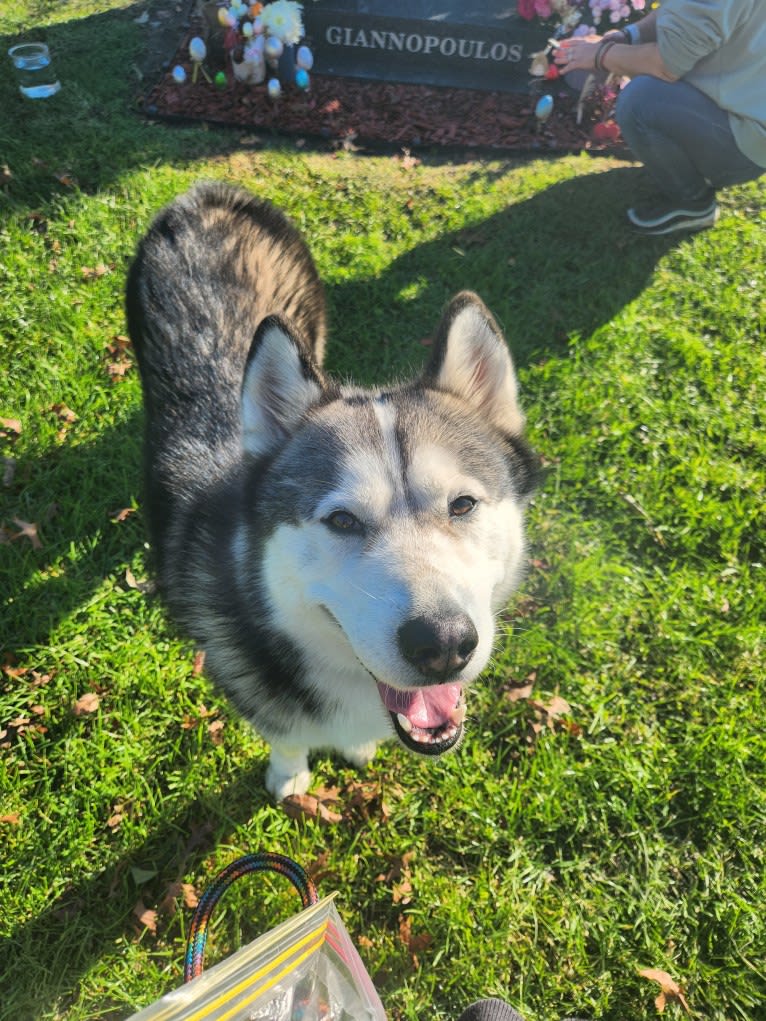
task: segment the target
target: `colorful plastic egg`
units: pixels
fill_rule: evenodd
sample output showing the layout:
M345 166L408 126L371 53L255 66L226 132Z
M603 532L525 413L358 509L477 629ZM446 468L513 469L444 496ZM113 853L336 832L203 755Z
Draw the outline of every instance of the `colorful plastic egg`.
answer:
M535 108L535 116L541 123L546 121L553 111L554 104L553 97L549 94L544 94L538 101Z
M199 37L193 37L189 44L189 54L192 60L196 62L201 62L205 59L207 51L204 41Z
M268 94L271 99L277 99L281 94L281 84L277 78L270 78L267 84L267 90Z
M312 69L314 62L314 57L312 52L308 46L300 45L297 50L295 63L298 67L307 71Z
M187 77L185 69L180 65L176 65L172 70L172 77L174 81L178 84L182 84L186 81Z
M277 36L269 36L266 40L264 46L267 59L276 60L282 55L284 48L282 41Z
M307 71L303 68L298 68L295 73L295 83L298 88L304 91L308 89L310 84L310 77Z

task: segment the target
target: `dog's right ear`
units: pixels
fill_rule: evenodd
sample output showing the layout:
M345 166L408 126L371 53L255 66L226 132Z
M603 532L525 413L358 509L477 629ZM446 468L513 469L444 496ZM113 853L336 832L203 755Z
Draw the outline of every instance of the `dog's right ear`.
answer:
M320 400L326 388L325 380L310 354L308 348L294 332L287 321L278 316L268 316L259 326L255 334L245 367L241 397L241 413L244 450L257 457L273 454L297 428L308 409Z

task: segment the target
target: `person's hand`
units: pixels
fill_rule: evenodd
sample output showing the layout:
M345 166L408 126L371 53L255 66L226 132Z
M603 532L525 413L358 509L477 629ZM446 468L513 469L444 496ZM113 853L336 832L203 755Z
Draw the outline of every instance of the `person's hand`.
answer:
M595 66L595 57L603 37L595 35L572 37L563 40L555 51L552 58L563 74L576 70L582 70L593 71Z

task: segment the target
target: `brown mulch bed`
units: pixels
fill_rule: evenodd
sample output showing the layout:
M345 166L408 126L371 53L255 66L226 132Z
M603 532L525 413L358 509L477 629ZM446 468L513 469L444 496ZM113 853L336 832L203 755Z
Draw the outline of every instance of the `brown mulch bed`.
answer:
M288 135L317 136L337 144L387 143L405 147L430 146L478 147L506 151L612 151L615 146L592 138L593 123L577 126L575 114L576 98L565 94L556 98L556 108L546 123L540 128L534 115L534 102L529 96L354 80L315 74L309 94L285 93L276 103L268 98L264 86L249 86L230 81L223 89L201 82L176 85L168 74L154 87L146 99L143 111L153 117L199 121L266 130Z

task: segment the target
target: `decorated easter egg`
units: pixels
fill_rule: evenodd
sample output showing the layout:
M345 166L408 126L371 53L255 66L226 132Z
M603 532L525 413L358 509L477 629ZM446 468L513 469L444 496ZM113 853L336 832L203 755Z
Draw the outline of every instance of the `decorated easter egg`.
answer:
M308 46L302 45L298 47L295 61L298 67L307 71L312 69L314 62L314 57L312 52Z
M271 99L277 99L281 94L281 84L277 78L270 78L267 84L267 90L268 94Z
M277 60L281 56L284 49L284 46L281 40L275 36L269 36L264 43L266 58L273 60Z
M189 53L192 60L196 62L202 62L206 56L206 46L201 37L193 37L189 44Z
M227 80L225 72L219 71L215 74L214 81L217 88L225 88L227 84Z
M545 122L552 113L554 104L553 97L549 94L544 94L538 101L535 108L535 117L541 122Z
M295 83L298 88L305 91L309 88L310 81L310 77L307 71L303 68L298 68L295 73Z
M185 69L180 65L176 65L172 70L172 77L174 81L178 84L182 84L187 80L187 75Z

